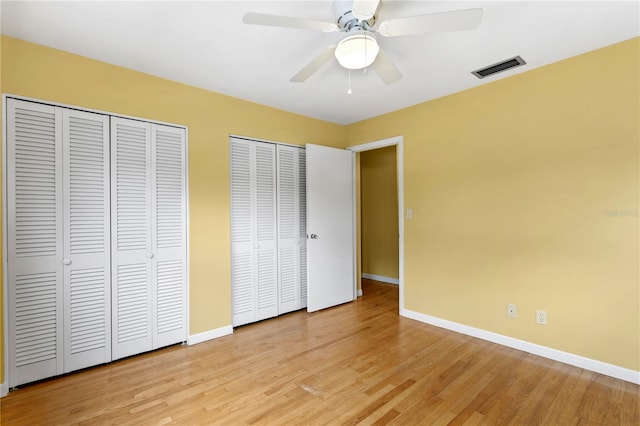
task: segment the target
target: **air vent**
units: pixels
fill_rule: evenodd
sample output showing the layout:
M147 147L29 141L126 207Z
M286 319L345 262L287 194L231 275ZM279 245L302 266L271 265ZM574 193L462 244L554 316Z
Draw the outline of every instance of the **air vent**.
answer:
M494 74L516 67L526 64L526 63L520 56L516 56L516 57L509 59L472 72L472 74L481 79Z

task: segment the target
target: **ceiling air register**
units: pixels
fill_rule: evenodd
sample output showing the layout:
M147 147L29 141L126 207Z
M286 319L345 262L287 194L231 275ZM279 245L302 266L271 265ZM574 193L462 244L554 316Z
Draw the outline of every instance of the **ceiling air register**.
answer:
M481 79L489 76L501 72L526 64L526 63L520 56L516 56L516 57L509 59L472 72L472 74Z

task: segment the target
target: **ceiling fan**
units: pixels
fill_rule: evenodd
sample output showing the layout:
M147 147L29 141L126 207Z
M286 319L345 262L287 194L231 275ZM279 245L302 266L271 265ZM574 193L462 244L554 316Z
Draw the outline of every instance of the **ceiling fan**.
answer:
M372 68L380 77L385 84L391 84L402 78L402 74L380 47L377 41L377 36L389 37L435 33L440 32L470 30L477 28L482 18L482 8L476 8L390 19L377 23L377 13L381 6L381 0L334 0L333 11L336 18L336 23L296 17L249 12L244 15L243 22L247 24L293 28L324 32L346 32L345 37L339 42L326 48L289 80L298 83L303 82L334 57L338 60L339 64L347 69L352 70Z

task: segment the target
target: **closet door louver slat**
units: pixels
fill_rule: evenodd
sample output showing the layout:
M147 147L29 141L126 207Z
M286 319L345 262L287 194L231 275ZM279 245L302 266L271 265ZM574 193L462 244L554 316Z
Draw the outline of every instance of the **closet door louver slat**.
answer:
M61 134L61 114L58 108L7 98L7 221L8 277L9 307L9 385L13 386L63 373L63 332L62 328L63 302L60 286L62 279L62 217Z

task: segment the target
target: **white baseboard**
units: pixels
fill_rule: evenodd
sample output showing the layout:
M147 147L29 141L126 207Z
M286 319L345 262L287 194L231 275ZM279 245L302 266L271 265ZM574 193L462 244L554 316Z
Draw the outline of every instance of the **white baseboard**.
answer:
M189 345L193 345L217 338L225 336L233 333L233 327L230 325L226 326L204 332L188 336L187 342Z
M357 290L357 297L361 297L363 294L363 292L361 288Z
M5 381L6 382L0 383L0 397L4 397L8 395L9 390L8 385L9 384Z
M640 385L640 372L573 354L499 334L416 312L405 309L401 313L402 316L435 326L478 338L505 346L513 348L567 364Z
M378 275L365 273L361 273L362 278L383 282L391 284L399 285L399 279L395 278L392 278Z

